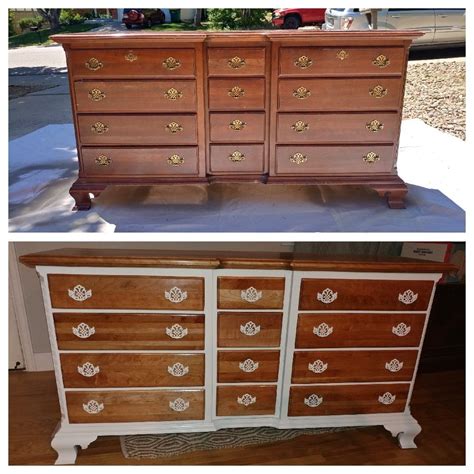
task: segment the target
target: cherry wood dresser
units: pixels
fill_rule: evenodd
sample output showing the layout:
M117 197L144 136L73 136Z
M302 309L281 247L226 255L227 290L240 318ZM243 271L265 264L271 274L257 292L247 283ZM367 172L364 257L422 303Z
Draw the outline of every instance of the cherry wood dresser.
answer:
M383 425L404 448L415 448L414 438L422 430L409 410L419 359L437 281L444 272L454 269L451 265L413 260L359 260L283 254L192 254L184 252L166 253L143 251L61 250L20 256L22 263L36 268L41 280L62 415L51 445L58 453L57 464L75 463L78 446L84 449L99 436L204 431L230 427L270 426L288 428Z
M412 40L422 34L411 31L326 32L316 31L260 31L256 32L215 32L88 34L54 35L52 39L62 44L66 52L79 161L79 177L70 190L78 210L88 210L91 205L90 193L97 197L108 185L149 185L168 183L254 182L292 184L368 185L386 198L391 208L403 208L407 187L397 174L396 165L408 50Z

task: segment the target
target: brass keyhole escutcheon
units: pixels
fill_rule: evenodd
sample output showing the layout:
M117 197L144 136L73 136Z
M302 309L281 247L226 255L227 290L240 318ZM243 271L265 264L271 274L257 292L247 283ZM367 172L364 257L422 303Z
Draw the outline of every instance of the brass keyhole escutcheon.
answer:
M238 131L243 130L246 125L246 123L238 119L234 119L236 120L231 121L229 125L229 128L235 131Z
M179 166L183 164L184 163L184 159L182 156L175 154L173 154L167 159L167 163L172 166Z
M348 58L349 57L349 53L348 53L344 50L340 50L336 55L337 58L342 61Z
M129 51L125 56L125 60L130 61L128 62L133 62L137 60L138 58L138 57L133 51Z
M103 67L103 63L101 62L96 58L93 57L91 58L85 62L85 66L90 70L92 71L96 71L102 68Z

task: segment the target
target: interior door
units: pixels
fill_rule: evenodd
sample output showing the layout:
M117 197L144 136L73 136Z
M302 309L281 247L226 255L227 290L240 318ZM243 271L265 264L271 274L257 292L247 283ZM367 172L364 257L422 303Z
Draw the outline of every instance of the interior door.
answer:
M9 332L9 369L15 369L24 368L25 366L24 358L21 346L16 318L14 310L14 306L12 303L12 296L10 293L9 298L9 322L8 326Z
M434 41L436 43L465 43L465 9L435 9L435 21L436 27Z
M423 32L425 35L420 38L415 39L414 43L419 44L430 44L434 41L435 21L435 14L434 9L408 9L394 8L388 10L386 17L386 29L409 30L414 30Z

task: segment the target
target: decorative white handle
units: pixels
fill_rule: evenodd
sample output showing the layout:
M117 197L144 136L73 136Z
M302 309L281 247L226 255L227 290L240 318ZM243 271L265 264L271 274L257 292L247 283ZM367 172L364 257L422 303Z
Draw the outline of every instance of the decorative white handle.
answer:
M256 397L247 393L243 395L241 396L243 397L237 397L237 403L241 405L248 406L252 404L256 403Z
M254 303L258 301L262 298L262 291L257 291L257 289L253 287L249 287L248 289L244 290L241 291L241 299L250 303Z
M81 302L82 302L92 297L92 289L86 290L86 288L81 285L76 285L72 290L68 288L68 293L69 297L76 301Z
M88 413L91 414L97 414L104 410L104 404L99 402L95 400L91 400L85 404L83 404L83 410Z
M388 371L392 372L396 372L400 371L403 367L403 362L402 362L397 359L393 359L389 362L386 362L385 367Z
M327 370L328 366L328 364L327 363L323 363L323 361L318 359L312 363L308 363L308 369L313 372L316 373L322 373Z
M249 358L242 362L239 362L239 366L240 370L244 372L249 373L253 372L258 369L259 365L259 362L255 362L251 359Z
M82 365L83 366L78 366L77 369L78 373L85 377L92 377L99 373L101 371L100 370L99 366L94 366L91 362L87 362Z
M400 322L397 326L393 326L392 329L392 333L400 337L406 336L411 331L411 327L406 324L402 322Z
M384 394L379 396L378 399L379 402L385 405L389 405L393 403L395 401L396 397L396 395L393 395L389 392L384 393Z
M174 287L169 290L170 291L165 291L165 298L171 302L175 304L181 303L182 301L186 300L188 296L186 291L182 291L179 287Z
M172 366L168 366L168 373L175 377L181 377L189 373L189 367L185 366L181 363L179 362L175 362Z
M319 326L315 327L313 327L313 334L314 334L319 337L327 337L333 333L333 327L330 327L327 323L323 322Z
M175 339L181 339L187 335L188 333L188 329L181 326L180 324L176 323L171 327L172 328L166 327L166 333L170 338Z
M304 404L312 408L314 408L318 406L323 402L323 397L321 396L320 398L319 396L315 394L311 394L308 398L304 398Z
M173 410L178 412L182 412L189 408L189 402L181 398L177 398L176 400L172 401L169 402L169 407Z
M84 339L88 338L93 335L95 334L95 327L91 327L82 321L77 327L72 327L72 330L73 334L79 338Z
M329 304L333 302L337 299L338 295L338 293L333 291L329 288L324 289L321 293L317 292L317 300L323 303L324 304Z
M240 332L245 335L248 336L253 336L259 333L261 329L260 325L256 325L253 321L248 321L245 325L241 325L240 328Z
M399 294L398 298L400 302L405 303L403 304L407 305L414 303L417 299L419 294L413 292L412 290L408 289L403 294Z

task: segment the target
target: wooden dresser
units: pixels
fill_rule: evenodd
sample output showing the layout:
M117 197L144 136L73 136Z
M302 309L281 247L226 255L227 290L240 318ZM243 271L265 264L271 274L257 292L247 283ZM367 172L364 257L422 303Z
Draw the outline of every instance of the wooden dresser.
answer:
M277 254L206 254L77 250L66 249L22 256L22 263L36 268L41 280L62 416L51 445L58 453L57 464L74 463L78 447L85 448L99 436L202 431L231 427L267 426L289 428L383 425L399 441L401 448L415 448L414 437L422 430L410 412L410 401L436 284L442 273L453 269L452 265L403 259L374 261Z
M396 166L408 49L412 40L422 34L411 31L328 32L314 31L258 31L246 32L208 33L204 32L53 35L53 39L62 44L66 52L79 161L79 177L70 190L78 210L88 210L91 205L90 193L97 197L108 185L150 185L168 183L254 182L292 184L368 185L386 198L390 207L403 208L407 187L397 175Z

